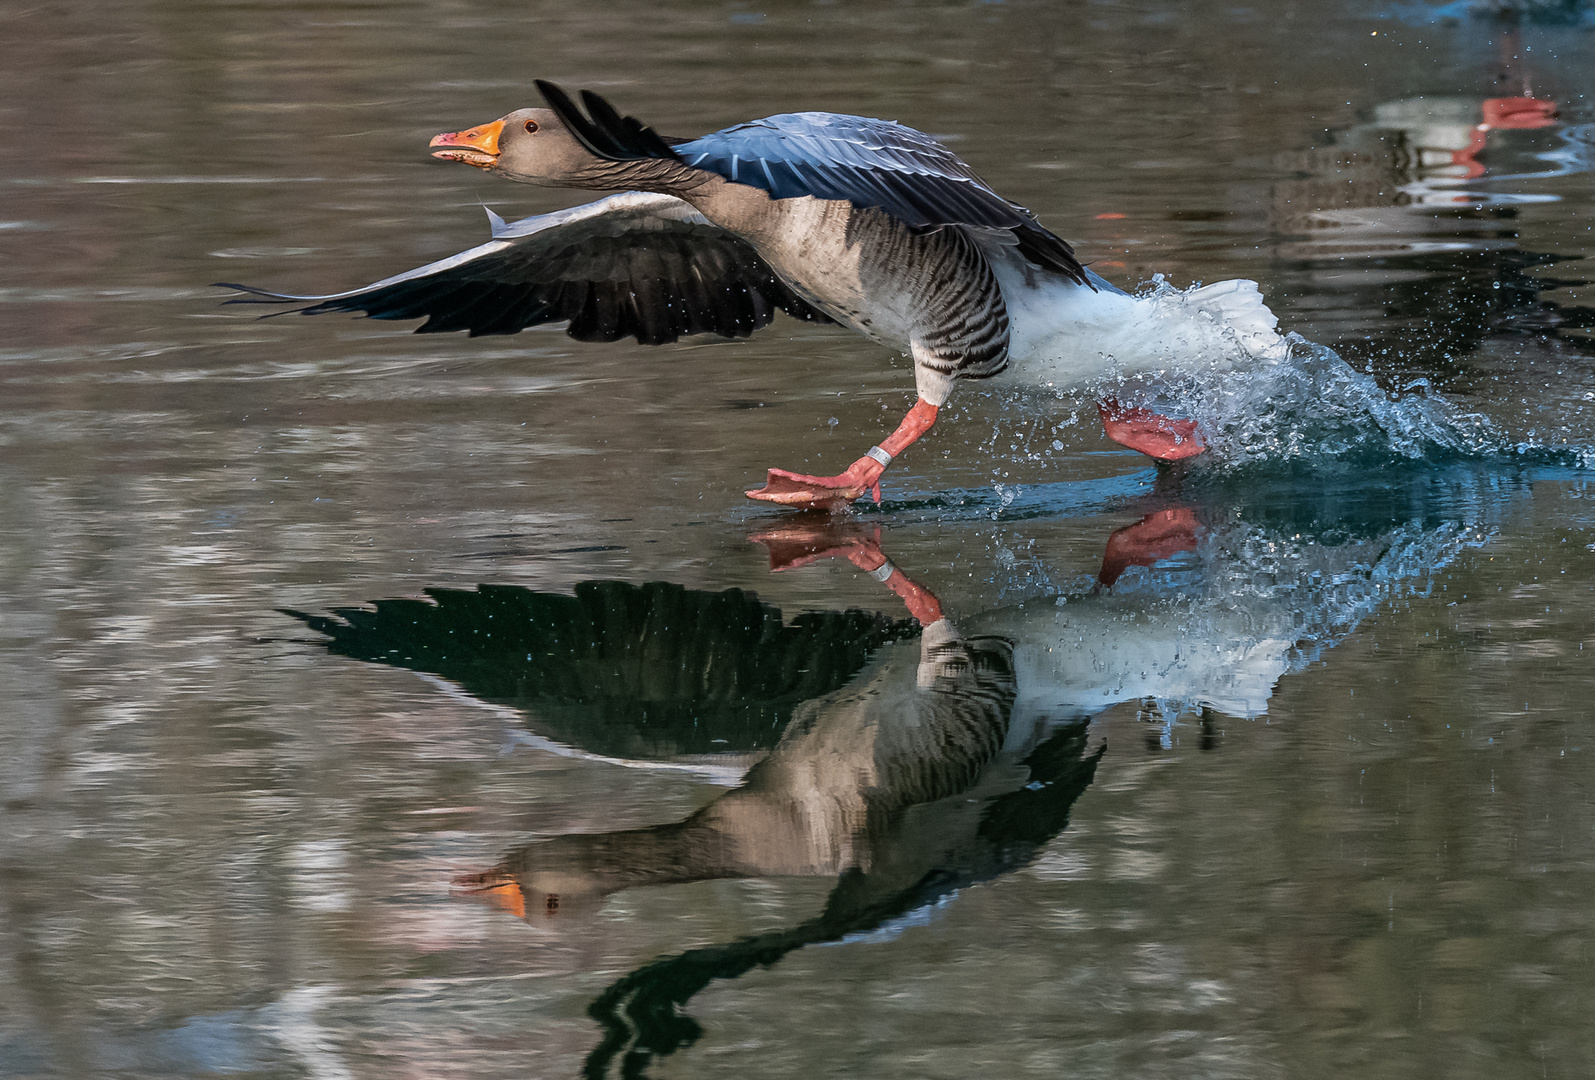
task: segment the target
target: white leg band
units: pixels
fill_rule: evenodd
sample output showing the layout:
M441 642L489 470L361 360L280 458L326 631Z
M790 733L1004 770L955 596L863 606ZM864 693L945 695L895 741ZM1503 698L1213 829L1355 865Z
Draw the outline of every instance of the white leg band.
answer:
M887 581L895 571L895 567L888 559L879 567L873 570L866 572L878 582L883 583Z
M872 447L867 451L865 456L872 458L884 467L890 465L895 457L878 445Z

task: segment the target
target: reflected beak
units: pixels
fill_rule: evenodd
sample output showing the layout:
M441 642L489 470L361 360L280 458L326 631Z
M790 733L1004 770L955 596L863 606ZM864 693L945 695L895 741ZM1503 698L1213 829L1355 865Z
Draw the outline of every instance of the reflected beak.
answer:
M510 873L496 868L480 873L467 873L454 876L451 883L454 888L481 898L493 906L524 919L526 914L525 896L517 879Z
M459 132L438 134L430 142L429 146L446 148L434 151L432 156L445 160L459 161L485 170L496 164L499 153L499 140L503 130L503 120L497 121Z

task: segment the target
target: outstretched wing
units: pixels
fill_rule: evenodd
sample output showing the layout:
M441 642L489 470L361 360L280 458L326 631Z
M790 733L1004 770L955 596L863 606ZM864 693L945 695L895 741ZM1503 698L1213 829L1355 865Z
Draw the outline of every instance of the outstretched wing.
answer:
M776 199L810 195L877 209L916 229L964 226L1010 230L1017 236L1021 252L1033 262L1087 285L1086 276L1070 245L1041 226L1031 211L994 193L966 163L928 135L894 122L835 114L808 112L774 116L717 132L672 148L685 164L712 171L728 180L759 187Z
M590 118L558 87L540 80L536 83L549 105L589 151L608 160L669 159L717 174L728 181L758 187L778 199L811 196L881 210L912 228L926 231L952 226L1010 230L1016 236L1020 252L1033 263L1094 288L1069 244L1044 228L1029 210L994 193L964 161L930 136L894 122L840 114L808 112L772 116L685 141L663 140L635 119L621 116L605 99L587 90L582 93Z
M826 317L793 293L747 243L712 225L688 205L673 196L627 192L577 207L506 224L491 211L494 239L468 251L352 291L320 296L296 296L226 282L217 285L249 294L228 303L312 302L301 314L356 310L378 319L427 318L417 332L468 331L471 336L515 333L529 326L568 320L568 335L582 341L613 341L630 336L644 344L664 344L698 332L741 338L769 324L778 309L805 321L828 322Z

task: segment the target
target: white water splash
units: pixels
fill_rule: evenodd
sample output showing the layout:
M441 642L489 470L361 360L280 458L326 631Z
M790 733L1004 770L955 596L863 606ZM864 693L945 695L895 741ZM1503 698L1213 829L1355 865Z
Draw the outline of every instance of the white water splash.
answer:
M1172 416L1196 419L1213 452L1199 459L1203 468L1225 470L1339 460L1443 460L1514 457L1588 465L1595 461L1595 447L1509 437L1493 419L1431 391L1427 380L1417 379L1396 395L1387 391L1370 376L1352 369L1334 350L1292 333L1283 337L1286 347L1261 355L1234 339L1221 355L1207 355L1151 375L1110 377L1091 387L1093 393ZM1195 290L1177 290L1158 279L1142 298L1178 302Z

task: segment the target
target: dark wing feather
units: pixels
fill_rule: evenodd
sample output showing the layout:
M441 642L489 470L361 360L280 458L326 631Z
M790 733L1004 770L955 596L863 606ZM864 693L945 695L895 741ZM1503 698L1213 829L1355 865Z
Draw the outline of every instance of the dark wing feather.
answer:
M687 165L715 173L729 181L758 187L778 199L812 196L879 210L916 229L928 231L951 226L1010 230L1019 240L1019 251L1033 263L1086 285L1091 283L1069 244L1041 226L1030 211L997 195L959 158L929 136L893 122L827 113L779 114L671 146L670 151Z
M568 335L582 341L612 341L631 336L644 344L664 344L694 332L741 338L769 324L778 310L808 322L831 321L789 289L747 243L711 225L686 204L670 196L630 192L507 225L495 219L494 240L460 254L350 292L321 296L293 296L235 284L220 285L250 294L229 303L311 301L302 314L357 310L379 319L427 318L417 332L468 331L471 335L510 334L543 323L569 321Z
M666 140L634 118L621 116L605 99L591 91L581 91L582 98L592 118L585 117L569 96L555 84L539 79L533 81L551 109L577 140L590 152L611 162L651 159L677 159L671 144L679 140Z

